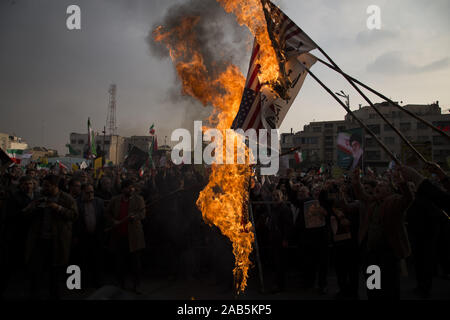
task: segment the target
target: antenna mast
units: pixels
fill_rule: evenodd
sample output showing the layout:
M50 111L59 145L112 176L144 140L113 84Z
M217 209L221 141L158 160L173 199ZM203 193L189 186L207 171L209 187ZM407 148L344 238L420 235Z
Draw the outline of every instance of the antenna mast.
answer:
M108 110L106 127L108 128L108 134L111 135L115 135L117 134L116 113L116 94L117 88L116 84L111 84L109 90L109 99Z

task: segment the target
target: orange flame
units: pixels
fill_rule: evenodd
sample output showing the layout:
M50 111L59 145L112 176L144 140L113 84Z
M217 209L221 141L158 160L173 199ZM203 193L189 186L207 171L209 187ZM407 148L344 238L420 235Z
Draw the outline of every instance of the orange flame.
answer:
M230 128L239 108L246 79L235 65L229 64L225 71L218 74L217 70L207 70L201 53L197 48L196 33L192 30L199 21L200 17L184 17L177 27L167 30L162 26L155 29L153 33L155 41L164 43L169 50L171 56L182 84L182 93L196 98L205 106L209 104L214 105L214 111L208 120L218 129L223 131ZM254 234L250 231L251 226L246 213L246 204L248 200L248 184L252 173L249 165L225 165L213 164L209 182L198 198L197 205L201 210L203 218L206 223L216 225L224 235L228 237L232 242L235 259L235 267L233 271L237 293L244 291L247 285L248 271L251 264L249 258L254 240ZM261 72L258 76L261 83L271 83L276 82L280 74L278 61L268 33L265 18L260 0L217 0L224 8L226 12L235 14L240 25L246 25L256 38L260 46L260 54L257 61L261 66ZM223 154L215 154L216 161L223 159ZM233 138L242 143L241 137L234 134ZM246 153L247 159L253 156L247 148ZM224 151L228 152L226 142L223 141Z
M261 71L258 77L261 83L273 83L277 81L280 73L278 60L270 38L267 30L267 26L261 0L216 0L222 5L226 12L235 14L239 24L247 26L251 33L255 36L260 47L261 54L257 60L257 63L261 65Z
M201 54L196 48L196 40L193 28L199 22L199 17L184 17L179 26L167 31L162 25L153 32L154 40L165 44L169 50L171 56L182 84L182 92L197 99L204 105L212 104L215 109L209 120L217 129L223 130L229 129L238 111L245 83L245 78L237 67L231 64L227 66L226 70L216 76L214 70L207 70ZM231 240L235 259L235 267L233 271L235 277L236 289L239 293L244 290L247 284L248 270L251 264L249 257L254 239L254 234L250 232L251 224L247 219L244 205L248 199L248 182L252 172L248 165L223 165L213 164L209 182L197 200L197 205L201 210L203 218L206 223L216 225L224 235ZM216 161L222 158L224 154L216 154ZM236 136L234 138L241 139Z

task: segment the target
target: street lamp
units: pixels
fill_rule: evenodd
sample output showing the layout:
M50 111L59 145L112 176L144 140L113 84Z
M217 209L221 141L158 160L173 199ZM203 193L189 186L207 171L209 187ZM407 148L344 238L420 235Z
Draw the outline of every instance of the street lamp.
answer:
M335 94L341 97L346 98L346 104L349 109L350 109L350 96L345 94L345 93L342 89L339 94L337 91Z

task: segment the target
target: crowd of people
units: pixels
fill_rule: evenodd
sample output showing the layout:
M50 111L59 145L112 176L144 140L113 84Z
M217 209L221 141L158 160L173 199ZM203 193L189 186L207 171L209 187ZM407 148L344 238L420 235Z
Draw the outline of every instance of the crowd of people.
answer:
M199 278L210 273L216 283L233 290L232 268L234 263L231 244L216 227L205 224L196 205L199 193L207 183L210 168L197 169L193 166L168 164L164 167L141 172L121 167L106 167L97 172L92 169L69 171L58 166L42 170L33 163L24 168L14 164L0 174L0 294L5 298L16 276L26 279L23 290L25 297L36 299L40 297L60 298L64 293L67 265L79 265L82 271L82 288L99 288L109 283L141 295L143 276L166 277L170 280ZM371 171L364 175L357 169L345 176L333 178L330 172L288 170L283 176L253 176L250 188L249 217L253 223L259 250L251 255L255 267L259 263L264 273L265 284L275 293L285 290L288 274L294 271L300 275L299 286L306 289L318 287L318 294L328 294L328 280L333 268L340 288L335 298L359 299L361 276L369 276L366 272L368 266L375 265L381 269L381 290L367 290L368 299L400 299L400 276L407 263L414 267L417 285L416 293L425 298L430 296L434 276L450 277L450 267L450 179L437 164L430 163L427 168L430 178L409 167L403 166L379 176Z

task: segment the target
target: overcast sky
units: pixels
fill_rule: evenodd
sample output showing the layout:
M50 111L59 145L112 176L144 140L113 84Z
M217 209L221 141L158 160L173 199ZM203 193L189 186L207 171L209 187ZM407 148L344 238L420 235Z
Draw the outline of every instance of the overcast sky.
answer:
M169 8L183 0L0 0L0 132L13 133L25 139L30 145L54 148L65 155L70 132L86 132L87 117L91 117L95 131L101 131L106 121L109 85L113 82L118 86L117 108L118 130L121 135L146 135L150 124L155 122L160 142L176 128L186 126L187 122L207 115L210 110L189 100L172 98L180 90L175 84L173 66L169 60L153 54L146 39L153 26L162 20ZM317 0L311 1L283 0L274 2L335 59L342 69L394 99L406 103L427 104L438 100L443 109L450 109L450 23L449 18L450 0L425 1L421 0ZM281 128L284 133L292 128L297 132L311 121L344 119L344 111L311 78L307 78L302 90L290 110ZM352 108L356 109L363 100L357 97L343 79L317 63L312 70L335 91L343 90L350 93ZM81 6L82 31L68 31L66 27L66 9L71 3ZM382 30L370 31L366 28L367 8L371 3L381 7ZM246 75L249 55L244 44L237 63ZM233 28L234 32L241 33L236 39L251 39L245 28ZM225 19L224 23L233 24L235 19Z

